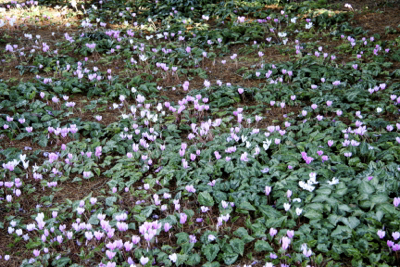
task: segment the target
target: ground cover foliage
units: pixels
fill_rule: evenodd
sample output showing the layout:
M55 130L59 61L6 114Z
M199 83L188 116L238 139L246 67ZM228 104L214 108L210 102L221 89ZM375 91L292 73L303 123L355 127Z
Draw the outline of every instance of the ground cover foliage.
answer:
M328 3L324 1L208 1L202 0L180 1L104 1L67 2L57 1L0 2L0 47L1 53L0 94L0 266L7 266L267 266L400 266L400 232L400 158L399 113L400 93L399 10L396 1L348 2Z

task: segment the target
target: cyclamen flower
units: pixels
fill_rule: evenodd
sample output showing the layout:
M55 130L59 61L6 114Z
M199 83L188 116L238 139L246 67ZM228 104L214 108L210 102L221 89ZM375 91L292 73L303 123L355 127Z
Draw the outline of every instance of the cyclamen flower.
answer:
M245 17L244 16L240 17L240 15L237 20L238 23L244 23L245 19Z
M284 207L285 211L288 211L290 209L291 205L288 203L284 203Z
M271 228L269 232L270 236L273 237L277 234L278 231L276 229L272 228Z
M400 204L400 197L395 197L393 201L393 205L396 207L398 207Z
M169 255L169 258L174 264L177 260L177 254L175 253L171 255Z
M282 244L282 249L285 250L289 247L290 242L291 244L291 239L287 237L284 236L284 238L283 236L281 240Z
M394 232L393 231L392 236L394 240L398 240L400 237L400 233L398 232Z
M185 224L187 219L187 215L185 213L181 213L180 216L180 224Z
M287 235L289 238L293 238L294 234L294 230L289 230L287 231Z
M208 234L208 239L209 241L213 241L217 238L215 236L210 234L209 236Z
M295 211L297 216L300 216L303 210L300 208L296 208L296 210Z
M149 258L147 257L142 256L140 259L140 263L144 266L145 265L149 262Z
M184 188L190 193L195 193L196 191L196 190L193 185L188 185Z

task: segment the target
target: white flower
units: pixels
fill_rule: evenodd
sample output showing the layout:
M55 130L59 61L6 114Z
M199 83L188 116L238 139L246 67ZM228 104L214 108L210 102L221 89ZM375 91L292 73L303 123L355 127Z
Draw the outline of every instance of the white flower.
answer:
M143 54L139 56L139 58L141 61L145 61L149 58L145 55Z
M308 183L306 183L303 181L299 181L299 186L303 189L308 191L311 192L315 189L315 187Z
M312 172L309 174L309 176L310 178L307 183L311 185L315 184L319 184L318 183L316 180L316 173Z
M287 36L287 33L283 32L279 32L278 35L278 36L282 38Z
M332 181L328 181L328 184L331 185L335 185L339 183L339 180L335 177L333 177Z
M21 161L25 161L26 157L26 154L20 154L20 159Z
M311 22L305 25L306 30L307 29L311 29L313 25L313 23Z
M175 263L177 260L177 254L175 253L171 255L169 255L169 259L173 262Z
M288 211L290 209L291 205L288 203L284 203L284 207L285 211Z
M296 208L296 212L297 216L300 216L303 210L300 208Z
M382 108L379 107L375 110L379 113L382 112Z
M291 19L292 24L293 23L296 23L297 17L295 17Z
M265 150L269 150L268 149L270 146L272 142L272 140L266 139L266 141L263 141L263 147Z
M351 5L351 4L346 3L344 6L346 8L353 9Z
M24 162L26 161L24 161L22 162L24 169L27 169L29 166L29 161Z

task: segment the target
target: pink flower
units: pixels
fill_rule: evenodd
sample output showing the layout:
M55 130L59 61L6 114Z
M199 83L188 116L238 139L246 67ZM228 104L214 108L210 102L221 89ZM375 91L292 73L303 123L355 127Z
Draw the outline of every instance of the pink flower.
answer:
M209 236L208 234L208 239L209 241L213 241L217 238L215 236L210 234Z
M164 231L167 232L173 227L167 222L164 224Z
M381 230L378 230L377 235L378 233L379 238L382 239L385 235L385 231Z
M289 238L293 238L294 234L294 230L289 230L287 231L287 235Z
M398 240L400 237L400 233L398 232L394 232L393 231L392 236L394 240Z
M185 223L187 219L187 215L185 213L181 213L180 216L180 224L184 224Z
M400 205L400 197L395 197L393 201L394 206L397 207Z
M149 258L147 257L142 256L140 259L140 263L144 266L145 265L149 262Z
M269 186L265 186L265 194L268 196L270 193L272 189L273 188Z
M196 190L193 185L188 185L184 188L190 193L195 193L196 191Z
M189 81L185 81L183 84L183 87L184 91L187 91L189 87Z
M269 232L270 236L273 237L277 234L278 231L276 229L272 228L271 228Z
M282 249L285 250L289 247L290 242L291 244L291 239L287 237L284 236L284 238L283 236L281 240L282 244Z

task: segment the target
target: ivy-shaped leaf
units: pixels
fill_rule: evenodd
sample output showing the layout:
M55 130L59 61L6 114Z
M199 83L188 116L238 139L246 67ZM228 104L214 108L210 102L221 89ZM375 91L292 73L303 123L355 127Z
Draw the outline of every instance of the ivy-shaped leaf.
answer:
M236 238L230 241L230 245L231 245L234 251L242 256L243 256L244 248L245 243L240 239Z
M218 245L216 244L209 244L207 245L203 245L202 250L203 253L206 257L209 262L212 262L216 257L220 249Z

